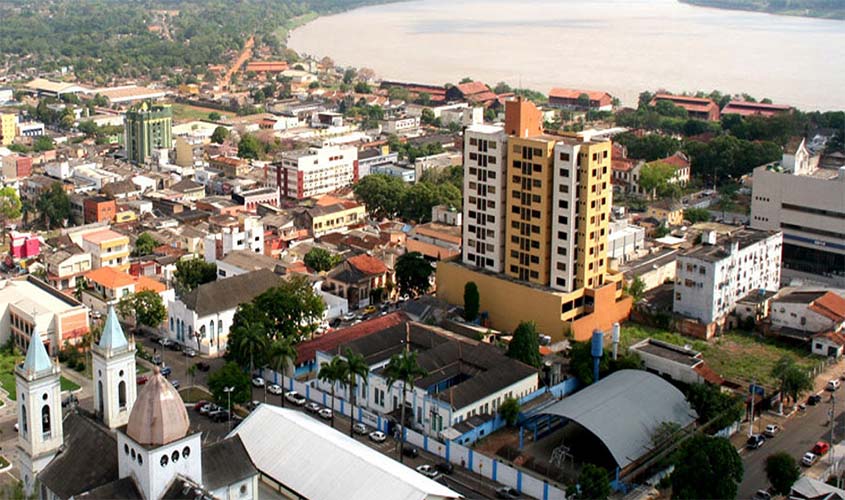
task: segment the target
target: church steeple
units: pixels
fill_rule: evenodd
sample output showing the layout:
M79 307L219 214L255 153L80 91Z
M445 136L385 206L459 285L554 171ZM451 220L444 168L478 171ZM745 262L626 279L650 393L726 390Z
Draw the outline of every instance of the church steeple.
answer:
M18 443L21 475L27 495L31 494L37 474L51 461L63 443L60 385L60 367L52 361L43 344L40 334L36 327L32 333L24 362L15 368L18 411Z
M100 341L92 348L95 410L109 428L115 428L126 424L136 398L136 373L134 340L127 340L113 307L110 305Z

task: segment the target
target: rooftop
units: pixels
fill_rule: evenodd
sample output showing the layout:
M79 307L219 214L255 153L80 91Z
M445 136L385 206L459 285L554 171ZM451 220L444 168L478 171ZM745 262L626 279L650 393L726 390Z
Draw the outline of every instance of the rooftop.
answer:
M99 231L88 233L83 235L83 240L90 242L90 243L99 244L125 238L128 240L128 237L109 229L104 229Z
M248 302L265 291L280 284L282 279L271 270L262 269L236 276L204 284L199 286L180 299L186 306L200 317L206 316L213 313L234 309L242 303Z
M351 326L346 327L308 341L300 343L297 347L297 358L295 364L298 365L315 359L316 352L320 351L328 353L335 353L340 354L339 346L404 323L409 319L401 310L386 315L373 318Z
M682 253L681 257L694 258L710 262L716 262L726 258L730 255L732 245L736 244L738 250L754 245L780 233L776 231L767 231L748 228L741 228L728 235L717 237L717 243L713 245L704 244L696 246Z
M574 99L578 99L582 94L586 94L590 100L598 101L606 97L610 97L609 93L602 91L573 89L565 88L552 88L549 93L549 98Z
M648 338L630 347L631 350L639 351L692 367L702 362L701 353L696 351L650 338Z

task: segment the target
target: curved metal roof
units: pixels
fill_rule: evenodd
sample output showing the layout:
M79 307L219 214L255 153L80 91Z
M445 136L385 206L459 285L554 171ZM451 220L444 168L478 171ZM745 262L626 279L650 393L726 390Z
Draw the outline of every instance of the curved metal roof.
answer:
M675 422L683 427L692 423L697 416L681 391L660 377L642 370L620 370L543 410L543 414L557 415L575 421L596 436L605 445L620 468L624 468L650 451L653 432L657 426L664 422Z

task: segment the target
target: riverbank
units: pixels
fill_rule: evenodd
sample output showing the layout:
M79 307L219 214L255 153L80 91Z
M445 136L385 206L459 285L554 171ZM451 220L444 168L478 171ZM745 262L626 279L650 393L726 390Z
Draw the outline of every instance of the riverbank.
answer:
M807 17L838 20L845 20L845 2L841 8L819 7L814 6L819 3L817 0L804 0L805 8L780 8L772 6L773 2L765 0L678 0L679 2L695 6L715 8L727 10L734 10L774 14L779 15L799 17Z

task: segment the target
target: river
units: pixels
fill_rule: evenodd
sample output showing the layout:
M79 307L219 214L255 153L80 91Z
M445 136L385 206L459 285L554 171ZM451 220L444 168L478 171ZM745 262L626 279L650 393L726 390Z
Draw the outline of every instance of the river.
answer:
M381 78L442 84L469 76L492 85L499 81L547 92L553 87L606 90L628 104L636 104L639 91L661 89L675 92L717 89L729 93L744 93L809 110L845 109L845 21L782 16L690 6L673 0L417 0L367 7L320 18L293 31L288 46L302 53L331 57L339 65L373 68Z

